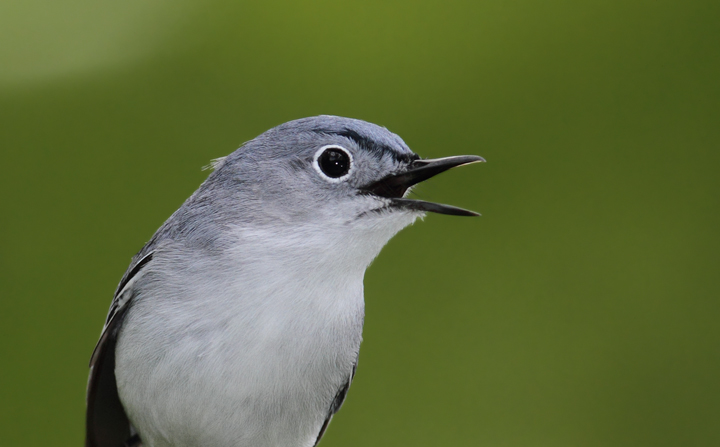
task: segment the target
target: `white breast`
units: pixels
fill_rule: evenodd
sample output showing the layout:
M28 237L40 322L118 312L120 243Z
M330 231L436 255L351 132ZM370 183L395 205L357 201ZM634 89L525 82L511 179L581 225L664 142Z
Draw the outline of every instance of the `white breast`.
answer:
M348 381L360 347L364 310L362 281L370 247L336 256L326 256L328 246L301 246L295 241L278 241L278 246L299 248L292 252L256 247L247 241L264 239L259 235L242 233L243 243L221 255L200 256L192 250L172 245L161 247L141 281L134 285L135 295L118 339L116 374L120 397L134 426L140 432L147 447L312 446L339 388Z

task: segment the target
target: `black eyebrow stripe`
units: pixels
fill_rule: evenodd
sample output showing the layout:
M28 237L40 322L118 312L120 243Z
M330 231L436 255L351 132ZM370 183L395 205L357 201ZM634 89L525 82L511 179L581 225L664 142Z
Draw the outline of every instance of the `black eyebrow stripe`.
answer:
M375 155L379 158L383 156L384 153L392 154L396 160L407 163L411 162L419 158L419 156L413 153L407 154L400 154L390 146L379 144L375 141L360 134L354 130L345 128L339 131L324 129L321 128L317 129L313 129L315 133L320 133L330 135L335 135L344 137L354 141L361 148Z

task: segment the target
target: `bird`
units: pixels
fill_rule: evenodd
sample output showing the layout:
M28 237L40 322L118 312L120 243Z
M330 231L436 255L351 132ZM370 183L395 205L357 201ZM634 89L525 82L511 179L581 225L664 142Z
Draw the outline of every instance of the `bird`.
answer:
M486 161L474 155L424 159L413 152L399 136L380 126L356 119L324 115L293 120L268 130L225 157L213 160L211 173L196 191L170 216L132 260L115 291L99 340L91 357L87 392L86 447L313 447L320 441L335 413L340 409L356 371L364 321L363 278L367 267L395 234L429 212L461 216L478 216L474 211L407 197L413 186L453 167Z

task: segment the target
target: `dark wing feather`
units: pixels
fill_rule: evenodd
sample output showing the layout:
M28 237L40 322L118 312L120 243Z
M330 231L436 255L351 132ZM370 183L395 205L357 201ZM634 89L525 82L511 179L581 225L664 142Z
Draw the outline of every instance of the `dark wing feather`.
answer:
M124 293L123 289L140 271L153 258L150 252L131 267L122 279L112 302L104 329L92 355L90 363L90 374L87 393L86 430L86 447L121 447L126 446L128 441L132 441L133 436L130 423L119 398L115 375L115 351L118 334L123 322L132 297L132 293Z
M118 331L121 325L127 306L115 312L114 317L105 329L95 349L91 363L91 369L87 394L86 431L86 447L122 447L131 436L129 420L119 399L115 376L115 350Z
M338 390L331 404L328 415L322 425L319 433L316 439L314 446L318 444L325 433L334 414L338 412L344 401L355 374L357 366L357 359L351 373L346 382Z

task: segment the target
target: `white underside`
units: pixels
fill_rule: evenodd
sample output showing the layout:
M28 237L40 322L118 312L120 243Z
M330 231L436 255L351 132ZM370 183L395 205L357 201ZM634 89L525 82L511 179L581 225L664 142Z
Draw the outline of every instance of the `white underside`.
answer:
M116 373L120 397L136 430L140 433L145 447L308 447L314 444L338 389L348 380L361 344L364 309L362 280L366 268L382 247L399 230L411 223L417 215L401 213L369 220L365 229L354 227L351 233L335 229L298 231L282 236L278 230L234 229L231 247L218 256L199 255L192 250L173 244L159 247L142 280L134 283L134 298L118 339Z

